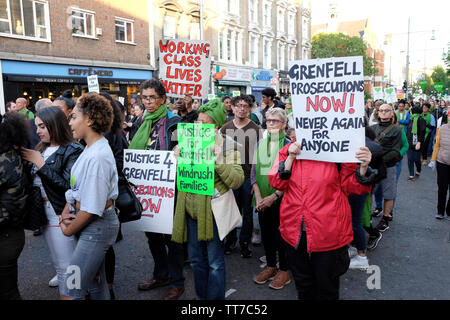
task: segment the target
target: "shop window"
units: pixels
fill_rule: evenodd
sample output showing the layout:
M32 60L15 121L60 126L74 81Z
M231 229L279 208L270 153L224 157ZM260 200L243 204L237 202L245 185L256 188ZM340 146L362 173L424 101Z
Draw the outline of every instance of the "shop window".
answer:
M134 35L133 28L134 30L133 21L131 20L116 17L115 22L116 41L119 42L130 43L134 43Z
M0 36L7 36L18 37L33 40L42 40L46 41L50 40L50 27L48 7L48 1L18 0L0 0Z
M95 26L94 13L80 10L76 9L72 9L72 35L79 36L89 37L93 38L95 36L94 34Z
M166 39L176 39L177 19L175 16L170 15L166 15L164 18L163 33L163 38Z

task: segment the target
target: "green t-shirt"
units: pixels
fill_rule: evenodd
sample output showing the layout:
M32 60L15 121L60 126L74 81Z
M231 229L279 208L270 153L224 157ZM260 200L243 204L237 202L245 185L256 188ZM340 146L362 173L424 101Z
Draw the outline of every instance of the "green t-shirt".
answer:
M34 119L35 117L33 113L33 112L30 111L26 109L19 111L19 113L24 115L25 116L27 120Z

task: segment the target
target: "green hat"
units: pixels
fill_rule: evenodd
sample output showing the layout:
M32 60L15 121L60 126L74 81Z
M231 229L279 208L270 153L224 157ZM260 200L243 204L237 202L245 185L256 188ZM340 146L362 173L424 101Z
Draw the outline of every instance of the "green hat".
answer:
M225 123L226 119L226 113L224 105L221 101L220 99L214 99L203 105L198 109L198 112L202 112L205 113L214 120L215 124L220 128Z

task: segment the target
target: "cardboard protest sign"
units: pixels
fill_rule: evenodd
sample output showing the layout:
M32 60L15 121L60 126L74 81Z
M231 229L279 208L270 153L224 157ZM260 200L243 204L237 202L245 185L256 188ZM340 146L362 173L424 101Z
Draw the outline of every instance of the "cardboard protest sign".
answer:
M87 77L88 86L89 92L94 92L98 93L100 92L98 79L98 75L92 75Z
M239 91L233 91L232 94L233 97L240 96L241 94L241 92Z
M210 43L206 41L192 40L180 40L170 39L166 41L160 40L159 47L159 62L160 78L166 90L167 96L172 97L183 97L188 94L197 99L202 99L207 97L210 74L210 66L211 60Z
M383 88L381 87L373 87L373 99L376 100L380 100L384 99L384 97Z
M215 159L213 152L215 139L215 129L213 124L180 123L177 128L180 153L177 166L177 186L178 190L196 194L209 195L214 195L214 181Z
M134 150L128 149L124 151L124 165L123 172L125 176L129 181L137 186L135 190L136 195L143 207L143 211L141 219L137 221L127 222L127 225L131 225L135 230L167 234L172 234L175 191L176 161L172 151L160 151Z
M396 91L394 87L390 87L385 89L385 99L386 103L394 103L398 101L397 95Z
M290 89L292 96L293 111L297 140L301 146L301 153L298 159L306 159L333 162L358 162L355 156L356 152L365 145L364 102L364 90L363 57L346 57L322 59L291 61L289 65Z
M397 99L400 100L405 98L405 93L403 89L398 89L397 92Z

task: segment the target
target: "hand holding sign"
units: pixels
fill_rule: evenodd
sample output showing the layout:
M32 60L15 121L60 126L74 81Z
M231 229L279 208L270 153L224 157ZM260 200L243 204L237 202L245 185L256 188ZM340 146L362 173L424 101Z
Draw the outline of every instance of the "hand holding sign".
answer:
M363 177L366 174L367 170L367 169L372 158L372 155L370 151L367 147L362 147L361 146L360 151L356 152L356 158L361 161L360 168L360 173Z

